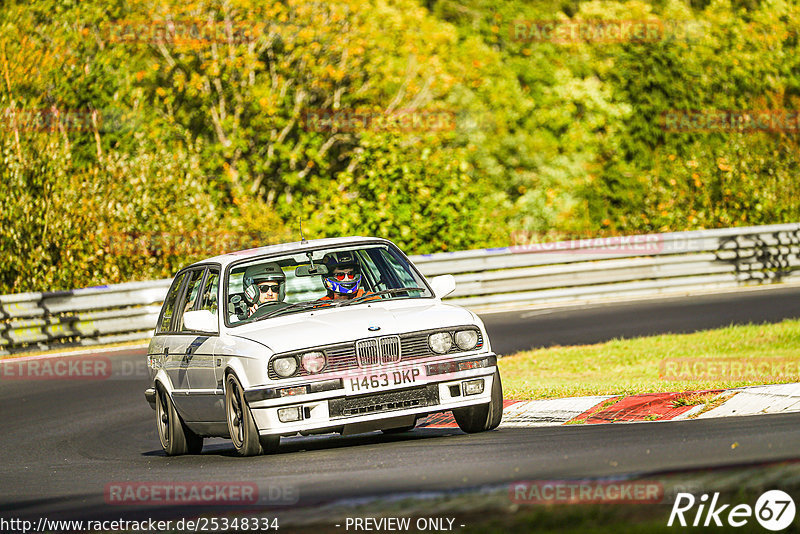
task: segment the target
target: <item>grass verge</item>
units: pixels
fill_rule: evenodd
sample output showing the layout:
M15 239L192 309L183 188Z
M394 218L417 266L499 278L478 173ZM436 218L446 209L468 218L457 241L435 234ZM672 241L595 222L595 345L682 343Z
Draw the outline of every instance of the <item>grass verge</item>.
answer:
M595 345L545 348L527 351L503 357L499 362L505 397L519 400L594 395L619 395L645 393L692 391L800 381L800 320L787 320L776 324L734 326L688 334L664 335L612 341ZM705 403L710 399L698 398L696 403Z

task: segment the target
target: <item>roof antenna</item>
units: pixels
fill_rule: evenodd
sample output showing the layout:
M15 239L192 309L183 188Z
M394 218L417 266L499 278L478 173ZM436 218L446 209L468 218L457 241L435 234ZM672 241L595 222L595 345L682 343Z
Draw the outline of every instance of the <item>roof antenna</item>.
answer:
M299 229L300 231L301 243L307 243L307 241L305 238L303 234L302 225L302 217L300 216L298 216Z

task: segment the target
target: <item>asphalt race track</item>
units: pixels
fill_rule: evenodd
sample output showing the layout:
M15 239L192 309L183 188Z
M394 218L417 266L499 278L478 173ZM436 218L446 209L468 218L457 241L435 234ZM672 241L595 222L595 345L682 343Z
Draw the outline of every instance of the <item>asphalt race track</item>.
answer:
M482 318L487 328L493 348L498 354L507 354L536 347L576 345L597 343L616 338L624 338L671 333L687 333L737 324L778 322L788 318L800 318L800 287L781 287L690 297L678 297L610 304L603 304L575 307L486 314Z
M125 482L190 481L250 481L288 489L300 505L401 492L454 489L506 483L519 480L573 478L656 472L800 459L800 414L776 415L676 422L502 429L479 435L466 435L455 429L420 429L397 435L324 436L284 439L278 454L253 458L237 458L227 440L207 440L202 456L164 457L155 431L154 414L142 396L147 383L142 349L108 353L114 367L131 371L110 380L0 380L0 404L3 408L2 459L0 466L0 518L171 518L210 512L204 507L107 505L104 491L109 484ZM567 309L545 313L517 312L485 316L494 348L501 353L533 346L595 342L615 337L667 332L684 332L742 322L765 322L800 316L800 288Z

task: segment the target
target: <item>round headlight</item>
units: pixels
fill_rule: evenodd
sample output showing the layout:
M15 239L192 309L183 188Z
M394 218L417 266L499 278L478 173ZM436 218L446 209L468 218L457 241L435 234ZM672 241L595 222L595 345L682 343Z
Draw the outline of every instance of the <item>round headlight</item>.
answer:
M428 342L432 351L438 354L445 354L452 348L452 339L449 333L445 332L440 332L429 335Z
M293 375L297 371L298 365L297 359L294 357L284 357L273 360L273 368L277 374L281 377L289 377Z
M474 330L462 330L455 333L455 342L458 347L462 350L470 350L474 348L477 344L478 340L478 333Z
M310 352L302 355L301 359L301 363L304 370L311 374L317 373L323 370L326 364L326 358L323 352Z

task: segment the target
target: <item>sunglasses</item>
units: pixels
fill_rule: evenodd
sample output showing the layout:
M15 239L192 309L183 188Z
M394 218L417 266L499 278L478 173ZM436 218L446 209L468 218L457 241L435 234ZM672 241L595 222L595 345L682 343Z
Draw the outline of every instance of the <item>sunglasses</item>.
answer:
M262 293L266 293L270 291L273 293L278 293L279 289L279 284L270 284L264 283L266 284L259 284L258 286L260 290Z
M350 270L346 271L335 272L334 276L337 280L342 281L346 279L344 278L355 279L357 275L358 276L353 270Z

